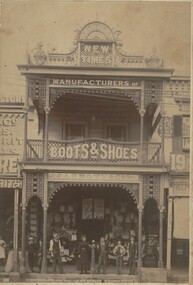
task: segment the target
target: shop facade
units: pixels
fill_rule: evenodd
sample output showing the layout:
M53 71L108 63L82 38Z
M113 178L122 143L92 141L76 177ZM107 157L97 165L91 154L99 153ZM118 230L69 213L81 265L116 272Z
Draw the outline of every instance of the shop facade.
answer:
M21 166L23 180L22 197L22 241L21 272L26 272L25 263L26 236L30 234L37 240L43 239L43 255L42 272L47 272L47 251L52 233L56 231L71 244L67 260L73 260L75 243L80 240L82 235L86 235L89 242L107 234L114 241L120 238L127 244L131 235L135 236L138 247L138 267L171 267L168 227L168 199L171 188L171 153L178 153L173 148L173 119L170 115L171 110L167 107L168 101L174 101L174 96L183 90L188 99L189 80L185 78L176 80L172 79L174 69L164 68L164 62L155 49L147 57L139 56L127 56L120 53L118 40L109 27L100 22L91 22L80 31L76 49L71 54L60 54L46 53L41 44L29 53L27 64L18 66L21 74L25 76L27 85L24 112L24 154ZM155 241L159 248L157 265L152 252Z
M0 104L0 152L1 156L0 163L0 213L1 217L0 222L0 236L6 243L6 258L10 250L14 249L16 253L21 245L21 224L19 221L19 217L21 217L21 207L20 209L22 186L22 176L21 178L18 164L23 154L23 122L24 117L23 112L23 102L21 97L12 97L10 98L2 96ZM14 268L17 269L17 253L14 260Z

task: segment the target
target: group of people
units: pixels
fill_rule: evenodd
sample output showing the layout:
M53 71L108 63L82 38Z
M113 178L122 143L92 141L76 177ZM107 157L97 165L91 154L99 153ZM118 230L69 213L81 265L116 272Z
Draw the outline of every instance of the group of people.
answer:
M89 270L90 266L91 258L91 248L95 248L98 253L98 260L95 260L96 264L95 266L97 269L97 273L100 274L102 269L103 274L107 274L106 273L108 254L108 240L103 237L100 238L100 242L97 244L93 239L92 244L87 243L86 236L83 236L78 246L77 251L77 257L78 267L80 270L80 274L87 274ZM121 240L118 240L116 245L114 246L113 251L116 260L116 264L117 274L121 274L123 266L123 256L127 255L128 261L128 273L134 275L136 272L136 265L137 247L134 236L132 236L129 242L126 247L122 245ZM63 269L61 257L61 247L62 247L58 233L53 233L53 237L50 241L50 247L49 249L52 257L53 265L53 273L56 273L56 264L58 264L59 270L60 275L63 273Z
M91 248L95 247L94 248L95 252L95 263L96 273L100 274L101 273L106 274L108 256L109 254L109 241L108 237L101 237L99 243L96 243L93 239L92 244L87 243L86 236L83 236L81 241L78 244L76 252L77 259L78 269L80 269L80 274L87 274L90 269L91 255ZM121 274L123 266L123 256L126 256L128 263L128 273L134 275L136 272L136 263L137 247L135 239L132 235L127 245L122 245L121 240L117 240L117 245L114 244L112 252L116 261L117 274ZM35 240L33 236L29 236L27 240L27 253L28 259L29 269L32 273L34 271L34 267L37 266L40 273L41 271L43 254L43 244L41 239L39 242L39 246L36 245ZM52 259L53 265L53 273L56 273L56 266L58 265L60 274L63 274L63 267L61 255L62 249L62 245L59 234L53 232L53 236L50 241L49 246L49 251ZM0 236L0 261L1 265L5 266L5 252L6 244L4 240Z
M136 271L136 264L137 248L136 241L135 243L135 239L132 235L129 242L126 247L122 245L122 243L120 239L117 241L117 245L113 248L113 253L116 259L116 264L117 274L121 274L122 273L123 261L123 256L126 255L128 259L129 269L129 274L130 274L134 275ZM108 251L108 242L104 239L106 238L102 237L98 246L96 247L99 247L99 251L98 268L98 272L99 274L102 266L103 268L103 274L107 273L106 272L107 259Z

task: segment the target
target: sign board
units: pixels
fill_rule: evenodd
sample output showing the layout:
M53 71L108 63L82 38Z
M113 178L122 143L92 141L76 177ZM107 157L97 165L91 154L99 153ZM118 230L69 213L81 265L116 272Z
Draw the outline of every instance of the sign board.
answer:
M0 178L0 188L22 188L22 180L17 178Z
M190 149L190 116L183 116L182 119L182 146L183 150L187 150Z
M171 171L178 172L189 172L190 164L190 155L186 153L172 153L171 156L170 163L171 167Z
M85 161L95 159L98 161L116 160L127 161L135 161L139 159L139 146L134 146L132 145L127 147L116 145L115 145L108 143L91 143L83 142L85 143L81 143L74 145L64 145L60 146L52 145L49 146L49 160L60 159L69 159L74 160Z
M5 113L1 114L0 115L0 175L17 175L18 173L18 169L17 164L23 152L23 135L24 129L23 114L8 113L4 114Z
M172 187L173 191L172 195L175 196L189 196L189 192L190 188L188 183L184 184L186 183L180 183L178 184L172 184L174 185Z
M112 43L89 43L81 42L80 45L80 64L81 66L98 67L111 67L113 64L113 47Z
M49 173L48 176L48 181L70 182L89 182L108 183L139 183L139 175L131 174L123 174L95 173Z
M108 88L131 89L140 89L141 87L141 81L139 80L128 80L106 79L102 79L98 78L98 79L72 78L67 77L64 77L60 78L54 78L50 79L49 86L52 87L71 87L88 88Z

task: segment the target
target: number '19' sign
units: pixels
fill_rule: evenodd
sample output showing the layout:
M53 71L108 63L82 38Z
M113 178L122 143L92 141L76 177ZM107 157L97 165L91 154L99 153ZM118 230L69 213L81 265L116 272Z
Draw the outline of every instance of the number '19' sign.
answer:
M172 153L171 156L171 170L177 172L189 172L190 163L190 159L189 154L183 153Z

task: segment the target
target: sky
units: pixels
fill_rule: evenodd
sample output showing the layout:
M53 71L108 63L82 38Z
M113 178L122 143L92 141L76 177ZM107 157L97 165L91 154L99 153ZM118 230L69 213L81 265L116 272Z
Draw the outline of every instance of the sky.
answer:
M68 2L64 1L23 1L7 0L2 2L1 13L1 47L0 54L1 64L0 77L1 83L0 96L9 96L23 94L25 93L25 82L17 68L17 64L26 64L27 49L29 53L41 40L45 50L50 50L55 49L56 52L70 53L75 47L73 44L76 35L76 31L81 29L90 22L98 20L105 23L114 31L121 31L120 38L123 45L120 53L128 55L139 55L146 56L155 46L164 60L166 67L175 69L175 75L190 75L191 19L190 11L191 13L190 2L163 2L115 1L111 2L103 1L81 1L77 2L73 1Z

